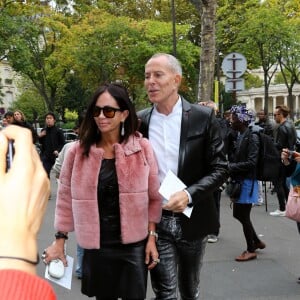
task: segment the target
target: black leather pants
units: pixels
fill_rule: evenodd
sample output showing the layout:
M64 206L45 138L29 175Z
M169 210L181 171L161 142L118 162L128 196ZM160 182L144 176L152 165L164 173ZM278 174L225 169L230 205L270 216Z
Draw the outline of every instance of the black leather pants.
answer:
M159 254L160 262L151 272L152 287L157 300L165 299L177 299L177 282L182 300L194 300L199 299L200 289L200 271L207 241L207 237L193 241L187 241L182 238L182 234L179 217L169 216L164 216L163 214L161 222L157 225L157 230L159 237L157 242L157 246Z

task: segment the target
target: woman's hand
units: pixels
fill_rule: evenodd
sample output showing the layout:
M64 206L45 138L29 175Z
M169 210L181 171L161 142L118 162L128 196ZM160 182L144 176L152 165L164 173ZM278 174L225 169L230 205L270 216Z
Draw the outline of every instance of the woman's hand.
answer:
M67 266L67 262L65 254L65 240L63 239L58 239L51 244L48 248L44 250L43 257L43 261L45 264L49 264L52 260L59 259L63 262L64 266Z
M145 264L148 265L148 270L150 270L154 268L160 262L159 257L159 256L156 245L156 237L152 235L149 235L145 250L146 257L145 258Z
M290 153L289 149L285 148L283 148L281 154L281 159L283 162L287 162L288 164L289 160L289 157Z

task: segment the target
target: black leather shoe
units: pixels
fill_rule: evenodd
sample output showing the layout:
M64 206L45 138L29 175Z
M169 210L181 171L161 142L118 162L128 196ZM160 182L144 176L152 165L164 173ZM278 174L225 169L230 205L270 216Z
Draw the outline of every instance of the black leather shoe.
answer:
M259 242L254 244L254 250L259 249L264 249L266 246L266 244L261 241Z

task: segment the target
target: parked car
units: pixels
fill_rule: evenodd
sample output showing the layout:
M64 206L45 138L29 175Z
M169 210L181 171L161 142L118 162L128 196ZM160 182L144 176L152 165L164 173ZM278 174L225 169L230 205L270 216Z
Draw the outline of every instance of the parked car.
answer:
M65 141L66 143L74 141L78 139L78 137L76 133L72 132L64 132Z

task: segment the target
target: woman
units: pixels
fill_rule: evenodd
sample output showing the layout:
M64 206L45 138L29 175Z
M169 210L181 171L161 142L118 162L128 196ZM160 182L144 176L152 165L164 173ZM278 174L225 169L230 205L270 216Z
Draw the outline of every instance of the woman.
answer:
M241 194L233 205L233 215L242 225L248 249L234 259L237 261L248 261L257 257L256 250L259 249L264 249L266 245L258 238L251 221L250 217L252 205L258 203L258 181L254 179L255 169L257 163L259 148L259 136L253 131L255 130L248 127L251 122L254 121L254 115L251 111L247 110L245 106L238 106L236 105L231 108L231 127L238 132L238 136L233 148L230 151L228 156L229 162L229 171L231 179L242 182Z
M285 167L286 176L290 178L289 179L287 183L289 190L289 194L288 198L293 197L299 197L300 187L300 153L295 151L290 151L289 149L285 148L283 150L282 148L281 156L282 162ZM298 231L300 234L300 223L296 221ZM297 281L300 285L300 276Z
M14 120L13 124L23 127L28 128L32 133L32 137L34 145L37 141L37 134L34 128L26 121L24 113L20 110L15 110L14 113Z
M48 263L52 260L58 258L66 264L64 252L64 244L67 237L67 232L75 230L77 241L80 246L84 248L82 284L82 293L97 299L146 299L147 277L147 269L153 269L159 261L156 245L157 235L155 231L156 223L160 221L161 215L161 197L158 193L159 185L158 170L153 151L148 141L137 132L138 120L132 103L125 88L117 84L106 84L97 90L86 112L81 128L80 141L74 144L69 150L62 167L55 214L56 241L43 253L44 262Z

